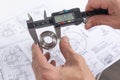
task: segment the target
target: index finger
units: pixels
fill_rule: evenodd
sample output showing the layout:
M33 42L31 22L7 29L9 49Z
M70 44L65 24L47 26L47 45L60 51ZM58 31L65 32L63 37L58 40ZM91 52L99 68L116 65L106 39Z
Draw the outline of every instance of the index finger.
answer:
M100 2L101 3L100 1L102 0L95 0L97 1L93 0L88 0L88 2L86 6L86 11L89 11L100 8L101 6Z
M38 46L35 44L33 44L32 47L32 59L37 61L38 63L38 65L42 66L46 66L47 64L47 60L40 49L39 46Z
M86 6L86 11L90 11L96 9L102 8L103 9L108 9L109 5L109 0L88 0L88 2Z

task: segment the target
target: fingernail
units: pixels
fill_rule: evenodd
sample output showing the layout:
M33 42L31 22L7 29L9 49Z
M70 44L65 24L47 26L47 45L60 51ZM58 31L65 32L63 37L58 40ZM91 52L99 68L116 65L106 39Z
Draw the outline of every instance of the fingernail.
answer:
M34 43L33 42L31 50L33 50L35 48L36 44Z
M32 48L31 47L32 52L33 52L37 51L35 49L39 48L42 53L43 51L44 50L40 47L39 46L38 44L33 43Z
M85 25L85 29L87 29L87 30L92 27L92 23L90 22Z
M63 37L64 41L64 42L69 43L69 40L67 36L65 36Z

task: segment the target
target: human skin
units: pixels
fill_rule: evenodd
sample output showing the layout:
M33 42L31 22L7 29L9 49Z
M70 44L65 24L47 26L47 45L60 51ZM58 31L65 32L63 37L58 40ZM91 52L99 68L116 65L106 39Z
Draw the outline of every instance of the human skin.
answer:
M50 57L48 53L45 55L43 55L41 50L40 49L37 45L33 44L32 49L33 58L32 65L33 69L35 74L36 80L95 80L94 76L93 75L87 65L83 57L82 56L77 54L71 47L67 37L63 37L61 40L60 45L61 52L64 57L66 61L65 64L57 67L56 65L55 67L56 64L54 60L52 62L48 63L48 61Z
M37 45L33 44L32 49L33 57L32 66L35 74L36 80L95 80L94 76L93 75L86 64L85 60L84 59L81 55L79 55L74 51L73 50L70 45L68 39L65 37L64 36L61 40L60 45L61 52L63 55L66 61L64 65L57 67L55 66L55 62L53 59L49 64L48 61L50 57L50 55L49 54L43 55L41 50L40 49ZM102 8L103 9L108 9L109 15L99 15L93 16L89 18L87 24L86 22L85 28L88 29L93 27L97 25L108 25L114 28L119 29L120 29L120 0L89 0L87 5L86 7L86 11L90 11L96 9Z
M85 26L86 29L89 29L97 25L107 25L112 27L116 29L120 29L120 0L88 0L88 3L86 7L86 11L90 11L96 9L102 8L103 9L108 9L109 15L97 15L89 18L88 21Z

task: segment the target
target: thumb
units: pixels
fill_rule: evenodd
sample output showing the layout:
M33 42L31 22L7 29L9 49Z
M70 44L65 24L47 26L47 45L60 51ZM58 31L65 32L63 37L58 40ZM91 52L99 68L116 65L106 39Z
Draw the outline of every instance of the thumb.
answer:
M75 54L76 54L73 50L71 46L70 45L69 41L67 37L62 37L61 41L60 42L60 49L62 53L66 60L66 61L72 58L70 57Z
M85 26L86 29L89 29L97 25L108 25L112 26L111 23L112 23L112 19L110 18L113 18L109 15L95 15L97 16L90 17L88 20L88 21Z

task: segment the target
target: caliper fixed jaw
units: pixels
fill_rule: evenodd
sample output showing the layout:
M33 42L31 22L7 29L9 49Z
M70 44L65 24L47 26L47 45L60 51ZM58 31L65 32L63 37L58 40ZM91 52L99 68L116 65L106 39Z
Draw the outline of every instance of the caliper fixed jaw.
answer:
M49 27L49 26L54 25L52 24L52 18L51 17L48 17L46 16L46 11L44 11L44 20L33 21L32 17L30 16L30 14L28 14L28 18L29 18L29 20L27 20L28 29L30 34L32 38L33 39L35 44L38 44L40 48L43 48L48 50L49 49L50 49L57 44L57 42L53 42L55 44L52 47L48 45L45 45L43 44L44 41L41 41L41 39L43 39L43 37L42 36L40 40L38 39L37 33L36 33L36 30L34 30L39 28ZM55 37L56 39L52 41L57 41L57 39L59 38L59 36L61 33L59 33L60 32L60 29L58 29L58 28L60 28L59 26L58 28L54 27L56 32L56 37ZM46 35L47 36L49 33ZM57 30L56 29L57 29ZM45 35L44 35L45 36ZM57 37L58 37L58 38Z
M31 16L30 15L29 13L28 16L29 20L27 20L27 22L28 30L35 44L36 44L41 48L39 40L37 36L37 35L34 24L33 25L33 20Z

